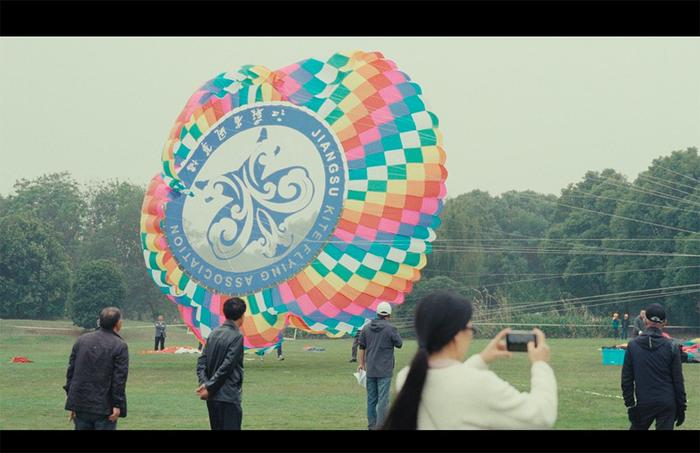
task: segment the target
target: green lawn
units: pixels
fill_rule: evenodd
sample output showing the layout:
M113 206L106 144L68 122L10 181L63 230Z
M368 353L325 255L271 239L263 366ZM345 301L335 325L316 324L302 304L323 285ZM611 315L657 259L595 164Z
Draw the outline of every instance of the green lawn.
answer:
M352 376L357 364L349 363L351 339L332 340L319 338L288 341L284 343L285 361L278 362L272 353L262 362L255 355L246 355L243 412L243 429L362 429L366 428L365 393ZM67 330L22 329L14 326L52 327L70 329L70 322L64 321L0 320L0 429L72 429L64 409L65 393L62 389L69 353L75 337ZM144 355L139 352L153 347L153 328L148 324L126 320L122 334L128 343L130 352L130 371L127 385L128 417L120 421L119 429L208 429L207 407L194 393L197 383L194 370L197 354ZM559 385L559 416L555 427L562 429L628 429L626 413L620 394L620 366L602 366L599 347L615 341L602 339L550 339L553 356L552 363ZM700 364L683 364L689 403L686 422L680 429L700 429ZM517 354L512 360L495 363L491 368L522 391L528 389L529 369L526 354ZM169 327L166 346L196 346L196 340L182 328ZM397 370L409 362L415 349L415 342L408 341L397 355ZM30 357L34 364L9 364L10 357L19 355ZM304 352L306 344L325 348L325 352ZM471 352L480 352L486 340L476 340Z

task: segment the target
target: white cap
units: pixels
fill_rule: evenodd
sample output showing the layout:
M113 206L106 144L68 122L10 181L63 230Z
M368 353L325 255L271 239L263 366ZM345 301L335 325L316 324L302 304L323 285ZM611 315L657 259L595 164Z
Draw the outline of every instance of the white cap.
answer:
M392 308L390 304L386 302L382 302L378 304L377 309L377 314L382 315L391 315L392 312Z

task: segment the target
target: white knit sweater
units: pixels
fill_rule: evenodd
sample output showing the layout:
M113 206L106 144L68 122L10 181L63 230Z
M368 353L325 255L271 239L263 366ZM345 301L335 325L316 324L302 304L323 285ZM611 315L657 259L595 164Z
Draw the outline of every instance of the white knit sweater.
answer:
M479 354L475 354L466 361L442 368L429 368L419 407L418 422L418 429L547 429L553 426L557 417L557 383L552 369L546 362L538 361L531 366L531 392L520 392L489 369ZM398 372L396 380L397 390L401 389L408 373L408 366Z

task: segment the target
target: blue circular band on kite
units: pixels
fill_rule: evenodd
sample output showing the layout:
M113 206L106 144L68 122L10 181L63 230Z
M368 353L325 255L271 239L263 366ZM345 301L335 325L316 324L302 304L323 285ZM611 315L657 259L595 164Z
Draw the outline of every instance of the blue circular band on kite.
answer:
M268 102L244 106L230 112L200 137L196 148L183 163L178 176L188 190L189 195L174 193L165 210L164 231L171 250L180 267L190 278L219 293L234 295L251 294L290 279L314 260L334 230L340 217L346 193L347 165L341 145L328 124L308 109L284 102Z

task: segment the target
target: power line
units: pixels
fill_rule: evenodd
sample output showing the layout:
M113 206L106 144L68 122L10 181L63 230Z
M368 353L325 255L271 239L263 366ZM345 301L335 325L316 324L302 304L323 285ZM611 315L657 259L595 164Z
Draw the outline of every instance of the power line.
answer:
M637 176L639 177L637 178L646 178L651 179L647 181L648 183L655 184L668 189L679 192L687 196L694 196L694 194L687 192L659 182L652 180L652 178L654 179L658 179L652 177L641 174Z
M575 305L574 308L587 308L597 307L628 302L634 302L672 296L700 293L700 289L691 289L689 290L682 290L668 293L656 294L650 294L635 296L633 295L615 298L597 300L592 303ZM513 307L508 307L504 309L488 309L476 314L473 320L486 319L495 316L502 316L510 314L517 315L538 314L546 310L554 308L554 305L534 308L528 307L524 307L517 309L520 305ZM393 324L399 328L413 327L413 321L408 318L396 318Z
M457 271L448 271L437 269L424 268L421 272L434 272L442 274L447 274L463 276L545 276L554 278L559 277L565 277L587 275L594 275L616 273L633 273L657 270L665 270L687 268L700 268L700 266L675 266L671 267L662 267L639 269L594 272L578 273L487 273L471 272L464 273Z
M625 252L601 252L581 250L573 250L521 249L494 249L474 247L456 246L451 247L440 248L434 247L432 251L434 254L441 253L445 253L449 254L456 253L476 252L485 253L514 253L529 254L580 255L609 256L654 256L677 257L700 257L700 255L675 253L655 252L642 251L642 252L629 251Z
M700 206L700 203L696 203L692 201L687 200L683 198L651 190L647 190L627 184L628 185L617 184L611 181L610 178L604 179L598 177L596 178L603 181L601 182L615 186L634 191L639 192L650 195L654 195L658 197L691 204L696 206Z
M531 240L540 239L561 241L565 242L569 242L573 244L578 240L587 240L585 239L559 239L539 238L535 238L527 235L516 233L510 233L502 230L498 228L494 228L490 229L487 229L487 231L492 231L504 234L510 236L521 236L516 239L499 238L499 240ZM671 238L667 239L661 238L653 238L659 240L681 240L685 239L690 240L694 240L691 238ZM448 228L444 228L440 231L457 231L454 229ZM630 240L643 240L643 238L635 238L633 239L627 239ZM613 250L626 251L626 249L610 249ZM617 240L619 239L613 238L608 239L611 240ZM436 246L433 246L433 250L436 250ZM588 246L589 248L593 248L593 246ZM624 240L623 238L618 240ZM440 251L439 247L437 251ZM526 238L528 239L521 239Z
M657 180L671 184L674 184L683 187L689 188L693 191L697 189L698 185L690 185L681 183L674 179L675 180L669 180L655 176L652 176L648 174L645 174L644 177L653 179Z
M487 288L511 285L530 282L537 281L559 278L569 278L573 276L584 276L599 275L618 272L623 272L628 273L630 272L639 273L642 271L624 271L602 272L583 273L575 274L566 274L558 276L552 276L529 279L518 280L484 285L479 285L478 288ZM700 267L700 266L686 266L689 267L696 268ZM662 270L667 270L667 268L656 268Z
M549 238L545 237L543 238L509 238L479 239L454 239L454 241L483 241L487 242L492 241L531 241L535 240L540 241L561 241L566 242L589 241L700 241L700 239L694 238L660 238L656 237L640 238ZM452 241L452 239L445 239L441 240L440 239L433 241L433 243L443 241L445 242Z
M675 210L686 212L696 213L700 214L700 211L680 208L679 207L659 205L655 204L641 202L629 200L625 200L614 198L597 195L585 191L579 190L574 190L577 192L587 194L587 196L566 195L567 198L583 198L592 197L614 201L621 203L627 203L646 206L657 208Z
M576 209L590 212L615 218L618 218L639 223L646 224L659 227L673 230L688 233L697 233L694 231L684 229L656 223L640 220L614 214L610 214L594 210L574 206L565 204L560 202L554 201L543 200L551 203L555 203L561 206L564 206L572 209ZM524 194L520 194L520 196L528 196Z
M694 191L697 189L697 186L692 186L688 185L672 180L667 180L653 176L643 174L639 174L637 178L644 178L656 181L661 181L669 184L673 184L688 188ZM686 195L696 196L691 192L682 191L671 186L663 186L675 190L676 190Z
M527 302L518 304L503 308L493 309L492 312L497 313L500 311L519 311L523 309L532 309L537 308L541 310L545 307L559 304L568 303L590 302L592 303L599 302L594 299L606 300L610 300L608 296L612 296L616 299L650 295L645 293L649 293L653 291L660 291L673 289L678 290L688 288L699 288L700 284L691 284L689 285L681 285L670 287L631 291L604 294L592 296L588 296L576 298L570 298L546 301L542 302ZM657 295L665 297L670 294L664 293Z
M656 164L656 168L657 167L670 172L677 175L691 180L696 182L700 183L700 180L697 179L683 174L667 168L660 165Z

